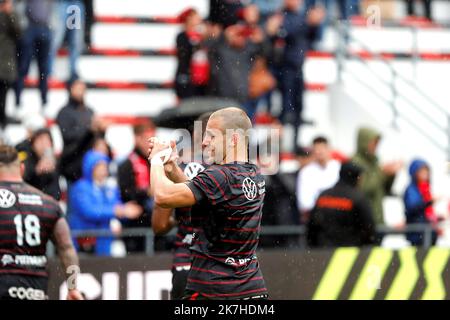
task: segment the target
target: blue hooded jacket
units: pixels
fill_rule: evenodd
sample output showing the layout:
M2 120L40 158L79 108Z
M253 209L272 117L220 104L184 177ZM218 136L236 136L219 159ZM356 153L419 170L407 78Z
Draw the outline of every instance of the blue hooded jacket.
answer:
M425 214L425 209L431 204L425 202L418 188L416 178L416 172L423 167L429 167L428 163L420 159L415 159L411 164L409 169L409 173L411 177L411 183L407 188L404 195L404 202L406 211L406 215L407 223L428 223Z
M116 187L106 186L97 186L93 180L93 171L96 165L101 162L109 163L110 159L106 156L98 152L90 151L84 156L82 165L83 173L83 177L74 184L69 195L72 204L69 217L70 225L73 230L77 230L110 229L110 221L115 217L114 208L116 205L121 204L119 189ZM96 239L96 253L99 255L110 255L110 249L113 237L101 237Z
M404 201L406 218L407 224L426 223L431 223L427 220L425 212L426 208L433 204L431 202L425 202L421 194L417 185L416 176L417 171L424 167L429 167L428 163L420 159L415 159L411 164L409 169L409 173L411 177L411 183L407 188L404 195ZM414 245L418 245L422 243L423 234L411 232L407 234L407 239Z

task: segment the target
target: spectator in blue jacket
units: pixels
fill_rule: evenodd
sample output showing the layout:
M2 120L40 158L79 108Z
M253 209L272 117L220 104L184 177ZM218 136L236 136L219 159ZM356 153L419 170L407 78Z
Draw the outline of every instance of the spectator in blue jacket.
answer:
M431 224L435 225L438 221L433 208L433 203L437 200L431 195L430 182L430 167L424 160L416 159L410 165L409 171L411 178L411 183L407 188L404 195L404 201L406 212L406 216L407 224ZM407 233L407 238L413 246L422 245L423 241L423 233L413 232ZM433 243L436 239L436 233L433 233Z
M113 219L134 219L138 217L142 214L142 209L137 204L130 202L123 204L120 197L120 193L118 187L107 184L108 173L108 164L110 160L107 156L101 153L93 151L89 151L83 158L83 177L75 183L69 195L71 203L70 224L73 230L109 230ZM98 255L110 255L111 244L114 237L100 237L96 239L86 238L79 239L74 242L79 250L85 251L89 251L88 247L95 247L94 251Z

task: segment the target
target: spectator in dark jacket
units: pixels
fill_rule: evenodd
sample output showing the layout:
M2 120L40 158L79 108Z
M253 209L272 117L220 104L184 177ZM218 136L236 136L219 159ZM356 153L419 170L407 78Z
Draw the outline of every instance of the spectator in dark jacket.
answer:
M178 97L182 99L194 96L204 95L206 91L206 87L209 80L209 64L207 51L203 44L205 33L205 28L201 17L195 9L189 8L182 12L179 17L179 21L184 23L184 30L178 34L176 41L177 47L177 53L178 65L175 80L175 89Z
M7 0L0 3L0 80L0 130L6 126L6 96L9 89L17 78L17 67L16 63L17 57L17 51L16 44L20 36L20 28L18 20L13 11L13 7L12 0Z
M411 178L411 183L407 188L404 195L404 201L406 212L406 218L407 224L430 224L434 225L439 221L434 211L433 204L436 199L432 196L430 184L430 167L424 160L416 159L410 165L409 171ZM407 234L407 239L415 246L423 244L424 234L420 233L411 232ZM433 234L434 242L436 239L436 233Z
M211 70L211 84L212 94L216 96L233 99L241 103L244 108L249 99L248 86L249 88L249 77L255 56L263 49L264 34L260 29L249 35L245 26L241 25L234 25L229 27L216 39L210 41L208 45L209 46L211 66L215 66Z
M375 224L369 202L362 193L358 190L357 186L363 169L352 163L344 163L341 168L339 182L332 188L323 192L319 197L313 210L308 225L308 242L310 246L317 247L363 246L375 243Z
M268 19L266 26L267 33L272 39L274 46L278 48L277 51L282 51L280 61L276 61L275 72L282 94L282 111L279 118L283 125L290 124L293 128L294 132L292 144L294 150L297 143L298 129L302 121L304 83L303 72L303 65L306 53L315 37L317 32L317 26L324 20L325 13L322 8L311 9L306 17L300 12L301 0L285 0L283 11L274 15Z
M24 88L24 80L28 74L31 63L34 57L37 61L39 72L39 87L41 95L41 102L43 107L47 104L48 82L49 68L50 50L52 38L52 33L50 27L50 22L52 11L53 0L28 0L26 3L26 16L28 21L28 25L20 42L20 47L18 56L19 66L19 76L15 86L16 100L16 105L21 106L21 94Z
M107 126L105 122L95 117L93 111L85 103L84 99L86 88L85 84L78 80L70 85L69 93L70 95L68 104L59 111L56 121L61 131L64 146L60 161L61 173L67 180L69 185L82 177L82 159L84 155L92 146L97 134L101 134L105 132Z
M124 228L139 228L150 227L151 223L152 203L148 193L150 185L150 168L147 154L148 148L148 139L154 135L155 129L151 124L146 125L138 125L134 127L135 148L125 161L119 165L118 172L118 179L121 195L123 201L134 201L143 209L143 215L133 220L129 220L123 223ZM145 248L145 237L124 237L124 241L128 252L143 252Z
M25 165L24 181L25 181L38 189L58 200L60 200L61 196L59 181L59 173L57 167L56 156L53 147L53 142L51 134L48 129L40 129L34 133L31 139L31 152L26 159L24 163Z

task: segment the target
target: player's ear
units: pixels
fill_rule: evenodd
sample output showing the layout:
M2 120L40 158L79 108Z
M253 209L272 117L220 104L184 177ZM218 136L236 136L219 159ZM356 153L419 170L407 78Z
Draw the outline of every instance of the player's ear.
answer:
M20 162L20 173L22 177L24 176L25 172L25 164L24 162Z

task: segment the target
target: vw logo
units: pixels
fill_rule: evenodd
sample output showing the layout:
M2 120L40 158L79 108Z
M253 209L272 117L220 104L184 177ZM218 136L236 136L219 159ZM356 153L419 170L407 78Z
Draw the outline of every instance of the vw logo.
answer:
M194 162L191 162L187 164L184 170L185 175L190 179L192 179L198 175L201 172L205 170L204 166L198 163Z
M242 185L242 189L245 196L248 200L253 200L256 198L257 194L257 188L256 184L253 180L249 178L245 178Z
M5 208L9 208L13 206L15 204L16 200L16 196L11 191L4 189L0 189L0 207Z

